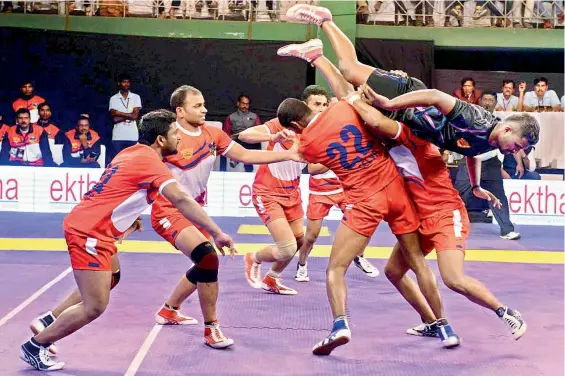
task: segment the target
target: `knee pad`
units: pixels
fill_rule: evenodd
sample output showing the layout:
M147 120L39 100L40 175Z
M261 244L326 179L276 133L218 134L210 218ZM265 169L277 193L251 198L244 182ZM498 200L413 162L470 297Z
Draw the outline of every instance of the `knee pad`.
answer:
M111 289L113 289L115 287L116 287L120 280L120 270L119 268L116 272L112 273L111 285Z
M191 283L195 284L198 282L210 283L218 281L219 258L214 248L210 242L204 242L194 248L191 254L191 259L195 264L187 273L187 278Z
M287 240L276 242L276 247L273 251L273 257L278 261L283 261L293 257L297 250L297 244L296 239Z
M186 272L186 277L188 281L195 285L197 285L198 281L198 271L195 264Z

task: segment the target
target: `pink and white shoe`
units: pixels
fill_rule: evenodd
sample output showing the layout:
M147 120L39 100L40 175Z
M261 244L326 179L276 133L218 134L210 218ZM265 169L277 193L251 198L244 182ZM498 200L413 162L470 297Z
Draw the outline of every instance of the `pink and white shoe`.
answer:
M323 22L328 21L332 21L332 15L329 9L322 7L305 4L296 4L287 10L286 16L288 22L303 23L315 24L321 26Z
M292 44L279 48L277 52L277 56L287 56L296 57L304 60L311 64L315 60L323 55L323 42L319 39L312 39L312 40L299 44Z

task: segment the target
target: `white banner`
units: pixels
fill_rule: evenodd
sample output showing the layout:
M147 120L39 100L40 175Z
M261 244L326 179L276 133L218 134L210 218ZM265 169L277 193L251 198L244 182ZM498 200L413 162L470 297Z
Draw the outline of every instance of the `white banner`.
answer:
M35 168L31 167L26 168L14 167L0 167L0 211L20 211L29 212L34 211L34 174Z
M557 225L561 226L565 225L565 182L561 181L554 181L510 180L504 180L504 186L510 210L511 221L516 224L547 225Z

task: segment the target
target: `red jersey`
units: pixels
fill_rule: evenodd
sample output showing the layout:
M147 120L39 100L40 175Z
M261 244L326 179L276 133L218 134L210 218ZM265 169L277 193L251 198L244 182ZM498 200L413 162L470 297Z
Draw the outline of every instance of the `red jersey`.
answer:
M438 147L427 141L416 137L410 128L399 122L399 130L395 138L400 145L390 149L389 153L404 177L420 218L424 219L445 210L450 211L461 208L464 204L459 195L458 191L453 188L449 173Z
M326 172L321 174L311 175L309 181L309 188L310 194L317 195L330 195L337 194L343 192L343 188L342 188L338 178L333 171L329 170Z
M343 100L329 106L326 110L315 117L303 132L300 141L300 151L309 163L320 163L332 170L339 179L344 190L344 194L348 203L356 203L386 187L392 181L399 176L394 164L385 150L383 144L376 139L365 127L363 120L347 102Z
M0 128L0 141L2 140L4 136L7 132L9 128L10 127L6 124L2 124Z
M260 165L256 173L253 185L253 194L260 196L287 196L297 191L299 186L300 177L306 164L293 161L285 161L281 162ZM276 134L284 129L276 117L263 124L269 134ZM267 149L269 151L281 151L290 149L293 144L292 140L284 143L279 143L269 142Z
M65 232L83 237L91 237L107 242L112 242L127 230L141 214L145 210L150 206L153 201L166 185L175 181L170 171L161 160L155 151L146 145L138 144L119 153L106 168L98 183L88 192L84 196L80 203L72 209L69 215L65 218L63 226Z

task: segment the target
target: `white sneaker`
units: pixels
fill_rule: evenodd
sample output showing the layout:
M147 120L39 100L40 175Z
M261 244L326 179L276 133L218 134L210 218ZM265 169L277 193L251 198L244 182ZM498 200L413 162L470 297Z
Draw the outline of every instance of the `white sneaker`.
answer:
M355 265L361 270L368 276L372 278L376 277L380 274L379 270L375 267L363 257L356 257L354 260Z
M307 264L306 264L303 266L299 264L297 264L297 269L295 277L295 280L299 282L309 282L310 279L309 278L307 268Z
M254 288L261 288L261 281L260 277L261 273L261 264L255 263L251 253L247 253L244 257L245 267L245 273L246 279L250 285Z
M286 16L288 22L306 23L315 24L321 26L324 21L332 21L332 14L327 8L305 4L296 4L287 10Z
M505 306L504 314L501 318L509 328L515 340L519 339L523 336L527 329L527 325L523 319L520 313L516 310L510 310L509 314L509 308Z
M499 236L503 239L508 240L517 240L521 238L521 234L513 231L509 233L505 235L503 235Z
M312 40L299 44L292 44L282 47L277 50L277 56L287 56L296 57L304 60L309 63L311 63L318 58L323 55L323 42L319 39L312 39Z
M50 325L47 317L50 316L54 321L55 318L50 311L44 315L38 317L33 320L30 324L30 328L33 334L37 335L43 331L46 327ZM49 346L49 352L53 355L57 355L58 349L54 343Z

